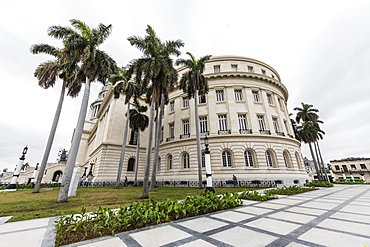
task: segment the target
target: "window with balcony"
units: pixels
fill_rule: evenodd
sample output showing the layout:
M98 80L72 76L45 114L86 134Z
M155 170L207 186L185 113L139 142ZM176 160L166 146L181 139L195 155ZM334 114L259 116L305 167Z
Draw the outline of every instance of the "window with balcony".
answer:
M258 91L252 91L254 102L259 102L260 100L259 101L259 96Z
M205 135L209 135L208 130L207 116L202 116L204 117L199 117L200 129L200 134L201 136Z
M204 95L202 95L198 97L198 103L201 104L206 103L206 96Z
M227 128L227 119L226 115L218 115L219 129L219 134L228 134L229 132Z
M275 132L275 133L279 133L279 128L277 120L277 118L272 118L273 125Z
M185 108L189 106L189 99L186 97L184 97L183 100L183 108Z
M224 101L224 90L216 90L216 101L219 102Z
M222 154L222 159L223 167L232 167L232 163L231 154L229 151L223 151Z
M231 65L231 71L237 71L237 65Z
M183 167L184 169L188 169L190 168L189 155L188 153L184 153L182 156Z
M220 71L220 67L221 66L217 65L215 66L214 67L214 73L219 73Z
M261 132L261 130L265 130L264 117L262 115L258 115L257 118L258 118L258 122L260 130Z
M180 137L180 139L188 138L190 137L189 126L189 120L187 119L188 120L184 120L182 121L183 125L183 133Z
M235 100L236 101L242 101L243 99L242 94L242 90L234 90Z
M253 167L254 165L253 155L251 151L250 150L246 150L244 153L245 163L246 167Z
M246 115L247 114L238 114L239 131L242 134L251 134L252 132L249 128L248 130Z
M169 126L169 136L166 141L170 141L174 140L174 123L170 123Z

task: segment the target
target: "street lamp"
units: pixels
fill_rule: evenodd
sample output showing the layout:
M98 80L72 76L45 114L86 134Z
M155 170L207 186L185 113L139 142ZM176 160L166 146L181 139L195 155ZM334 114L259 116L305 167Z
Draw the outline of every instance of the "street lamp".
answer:
M6 191L7 190L13 191L17 189L16 188L17 181L19 177L20 171L22 167L23 163L25 159L25 156L28 150L28 148L27 146L23 149L22 154L22 155L19 159L19 161L17 165L14 173L10 184L6 187Z
M216 192L212 186L212 174L211 167L210 152L208 146L209 148L209 140L207 136L206 135L204 139L205 143L205 157L206 175L206 183L207 181L206 187L206 191L210 191L214 193Z

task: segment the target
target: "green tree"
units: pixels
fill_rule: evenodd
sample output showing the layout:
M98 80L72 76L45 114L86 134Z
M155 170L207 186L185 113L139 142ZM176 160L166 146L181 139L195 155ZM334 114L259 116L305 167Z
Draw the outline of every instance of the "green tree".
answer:
M149 123L149 117L146 115L142 113L144 113L149 109L145 106L140 105L138 99L135 99L133 103L135 109L131 109L129 114L130 120L130 128L135 132L137 132L136 152L135 167L135 173L134 186L137 186L138 166L139 162L140 135L140 132L145 130L148 127Z
M124 160L125 151L127 143L128 128L129 124L130 114L130 108L131 104L130 102L131 98L137 94L138 88L137 84L129 79L131 79L131 74L127 72L122 68L117 67L118 73L110 78L110 81L115 85L114 90L114 96L117 100L122 92L125 96L124 104L127 104L126 121L124 129L124 133L119 163L118 168L116 183L116 188L120 188L120 183L122 171Z
M203 95L208 93L208 82L203 74L205 67L205 63L212 57L209 55L202 57L198 60L195 59L193 55L189 52L187 52L191 59L179 59L176 61L176 65L183 65L189 70L183 74L180 80L179 88L183 90L183 92L188 94L188 99L194 98L194 102L196 129L196 143L197 147L198 169L198 180L199 188L202 188L202 175L200 139L200 127L198 109L198 95Z
M313 105L306 104L302 102L301 103L302 107L295 107L294 110L298 111L296 115L296 122L298 123L308 121L317 122L317 121L319 117L317 113L319 112L319 110L314 108L313 109Z
M128 38L130 44L138 48L143 53L142 57L134 60L130 66L138 83L145 88L151 84L152 91L151 94L150 110L148 132L148 136L146 148L146 157L144 169L144 179L141 199L149 198L148 190L150 167L151 151L152 147L154 115L159 104L162 91L169 87L165 85L175 84L177 81L177 72L173 66L173 59L169 56L179 56L180 54L179 48L185 44L180 40L162 42L157 36L152 27L148 25L146 31L147 35L143 38L136 36L132 36Z
M109 77L116 72L117 67L115 61L108 55L104 52L98 49L99 44L100 45L107 39L111 32L112 26L108 25L99 24L97 28L91 28L83 22L79 20L72 19L70 22L73 28L69 27L53 26L49 28L48 33L51 36L62 40L64 45L64 53L66 61L78 61L80 65L80 68L85 77L85 87L83 97L75 131L73 137L71 146L62 181L62 185L58 197L57 202L68 202L68 192L70 185L72 174L76 159L82 135L83 128L87 110L88 102L90 94L90 84L96 80L105 84Z
M66 87L68 90L67 95L74 97L76 97L80 91L83 80L83 75L78 68L76 61L67 62L63 60L64 55L62 50L56 47L45 44L35 44L30 49L31 53L36 54L42 53L52 55L55 59L40 64L35 70L34 75L38 80L39 86L45 89L47 89L54 86L58 78L62 80L62 85L59 100L54 117L54 118L47 142L35 185L33 193L39 193L42 180L55 135L64 99Z

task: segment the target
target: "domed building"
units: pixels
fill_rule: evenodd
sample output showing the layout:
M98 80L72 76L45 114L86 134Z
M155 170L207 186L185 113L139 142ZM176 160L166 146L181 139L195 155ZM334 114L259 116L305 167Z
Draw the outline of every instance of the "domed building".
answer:
M199 97L198 106L202 147L204 152L203 136L208 136L214 186L220 185L236 176L243 186L252 183L267 184L275 183L286 184L304 184L309 178L305 170L300 148L300 143L295 139L287 108L288 90L282 83L278 72L270 66L258 60L236 56L217 56L210 59L206 64L204 74L209 84L209 94ZM189 186L197 186L197 159L194 103L194 99L188 99L186 94L179 89L169 93L169 103L165 108L162 124L162 141L160 145L157 172L157 182L164 184L185 184ZM83 166L93 165L94 181L99 182L115 181L117 172L127 108L124 104L124 94L118 99L114 99L112 87L104 87L98 100L91 105L92 109L91 120L86 122L77 162ZM137 133L132 132L128 135L122 178L127 176L130 181L134 179L134 169ZM147 130L140 134L139 179L143 178ZM187 69L178 68L179 78ZM203 167L205 176L204 161Z

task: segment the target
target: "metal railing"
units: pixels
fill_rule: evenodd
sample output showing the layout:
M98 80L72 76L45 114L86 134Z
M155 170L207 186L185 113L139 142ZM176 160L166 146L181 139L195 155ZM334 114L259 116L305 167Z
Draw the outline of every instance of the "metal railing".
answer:
M259 130L260 134L271 135L271 131L269 130Z
M242 134L252 134L252 129L239 129L239 133Z
M229 130L220 130L219 129L218 134L221 135L231 134L231 131Z
M183 139L190 138L190 134L188 133L189 134L184 134L180 135L180 139Z

